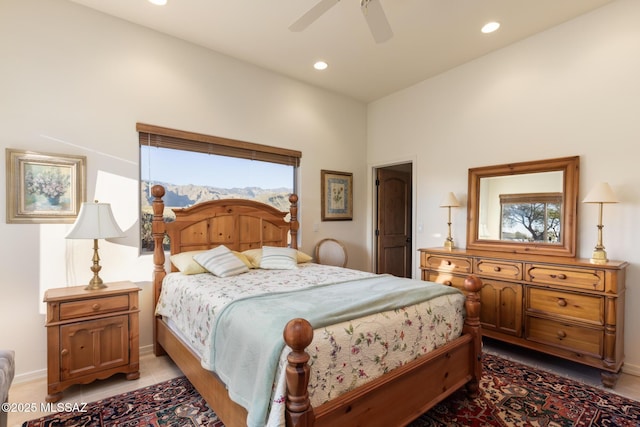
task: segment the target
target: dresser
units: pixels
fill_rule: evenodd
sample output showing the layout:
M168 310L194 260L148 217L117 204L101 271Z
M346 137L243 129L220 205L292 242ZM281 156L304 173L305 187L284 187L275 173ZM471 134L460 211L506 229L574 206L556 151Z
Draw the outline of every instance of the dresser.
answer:
M464 289L463 285L465 276L473 274L482 279L483 285L481 293L481 321L483 335L489 337L601 369L602 383L609 388L614 386L624 359L624 311L626 262L609 261L605 264L593 264L584 259L459 249L432 248L420 250L421 279Z
M44 301L47 305L46 327L47 331L47 359L48 379L47 402L55 402L61 399L65 389L74 384L85 384L98 379L104 379L118 373L125 373L128 380L139 379L139 311L138 292L141 290L130 281L107 283L107 288L89 291L83 286L50 289L45 292Z

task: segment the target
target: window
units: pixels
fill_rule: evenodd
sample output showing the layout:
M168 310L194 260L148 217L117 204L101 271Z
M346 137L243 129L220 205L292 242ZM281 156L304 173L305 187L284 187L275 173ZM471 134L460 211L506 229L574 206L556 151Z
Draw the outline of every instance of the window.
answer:
M143 252L152 251L154 244L151 231L152 210L150 188L158 183L165 187L165 219L171 222L173 215L171 208L187 207L204 201L225 198L241 198L257 200L273 206L282 211L289 210L288 196L296 190L296 172L302 154L297 151L211 136L180 131L148 125L138 124L140 152L141 214L141 247ZM168 242L163 245L168 249Z
M562 193L532 193L528 194L500 194L501 216L501 226L500 235L501 240L507 240L525 242L535 242L560 243L561 236L562 200Z

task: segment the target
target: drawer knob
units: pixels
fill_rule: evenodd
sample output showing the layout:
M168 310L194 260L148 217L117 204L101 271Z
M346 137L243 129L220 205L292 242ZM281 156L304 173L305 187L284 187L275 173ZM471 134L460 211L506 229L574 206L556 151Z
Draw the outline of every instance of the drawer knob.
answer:
M447 265L451 265L452 264L450 260L445 260L445 264Z
M448 286L451 286L452 284L452 282L447 280L448 281L444 281L444 284Z
M567 301L563 298L558 298L557 302L558 306L563 307L565 307L567 305Z
M564 337L565 339L567 335L565 331L563 330L558 330L557 333L557 337L562 340Z
M494 268L494 272L500 272L501 270L502 269L498 266L495 266Z
M65 348L66 349L62 349L61 352L61 356L65 356L69 354L69 350Z
M100 304L96 303L92 306L93 311L98 311L100 308Z

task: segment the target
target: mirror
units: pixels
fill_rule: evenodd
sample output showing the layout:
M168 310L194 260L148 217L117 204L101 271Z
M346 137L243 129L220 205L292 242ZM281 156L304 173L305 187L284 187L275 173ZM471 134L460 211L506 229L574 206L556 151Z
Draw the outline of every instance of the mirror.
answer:
M501 165L489 166L469 169L467 248L532 254L574 257L576 252L577 209L578 201L579 156Z

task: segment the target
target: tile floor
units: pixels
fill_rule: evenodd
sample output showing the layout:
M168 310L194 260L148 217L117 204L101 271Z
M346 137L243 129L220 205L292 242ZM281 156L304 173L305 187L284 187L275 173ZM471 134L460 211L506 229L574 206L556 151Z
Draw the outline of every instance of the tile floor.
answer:
M87 403L161 382L182 375L179 369L166 356L156 357L152 354L145 354L140 357L140 365L141 375L139 379L131 381L124 380L124 374L118 374L108 379L96 381L90 384L73 386L64 391L62 403ZM543 369L601 388L600 373L598 369L587 367L557 358L496 341L484 339L484 351L494 353L513 360ZM13 384L9 394L9 401L13 403L22 403L35 404L38 409L46 396L46 377L28 382ZM640 377L622 373L614 389L609 391L617 393L633 400L640 401ZM20 427L24 421L44 416L44 412L8 413L8 427Z

